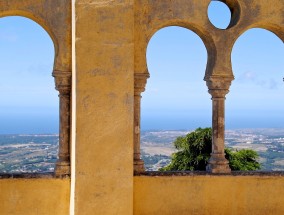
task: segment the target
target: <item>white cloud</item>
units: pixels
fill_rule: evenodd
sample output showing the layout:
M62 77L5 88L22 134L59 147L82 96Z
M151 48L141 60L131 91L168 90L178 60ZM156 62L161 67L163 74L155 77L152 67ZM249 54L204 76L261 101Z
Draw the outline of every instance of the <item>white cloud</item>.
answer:
M240 81L253 81L257 79L258 77L256 73L254 72L248 71L243 73L242 73L238 79Z
M238 79L236 80L239 81L241 83L250 83L262 87L266 89L275 90L273 89L278 89L279 85L279 81L278 83L274 78L271 78L266 80L260 77L259 76L257 73L251 71L247 71L247 72L242 73Z

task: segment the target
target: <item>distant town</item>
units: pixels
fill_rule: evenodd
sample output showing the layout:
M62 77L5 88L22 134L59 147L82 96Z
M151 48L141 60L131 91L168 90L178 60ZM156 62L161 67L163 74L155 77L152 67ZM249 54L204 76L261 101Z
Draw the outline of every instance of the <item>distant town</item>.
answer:
M284 171L284 129L237 129L235 130L227 130L225 133L225 141L226 147L232 148L236 150L245 149L252 149L256 151L259 155L259 161L262 166L261 171ZM145 162L145 166L148 171L156 171L165 166L169 164L171 160L171 154L176 151L172 144L176 137L185 135L192 131L183 131L179 130L177 131L145 131L141 133L141 143L142 157Z
M53 172L58 153L58 144L59 138L58 134L52 134L50 135L0 135L0 173L40 173Z
M0 135L0 173L40 173L53 172L58 153L58 144L59 138L58 134L43 134L41 135ZM245 149L254 149L260 156L259 160L262 166L262 171L284 171L284 129L238 129L236 130L226 130L226 146L236 150ZM157 130L153 131L141 131L141 149L142 157L145 162L146 171L156 171L170 163L171 159L171 154L175 152L175 149L172 144L177 137L185 135L192 131L180 130L175 131L163 130Z

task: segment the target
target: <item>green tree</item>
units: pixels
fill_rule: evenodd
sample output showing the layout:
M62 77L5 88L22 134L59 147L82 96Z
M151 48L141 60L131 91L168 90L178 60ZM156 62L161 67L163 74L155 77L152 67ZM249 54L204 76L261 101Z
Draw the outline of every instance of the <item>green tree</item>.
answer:
M171 163L167 166L160 169L162 171L181 171L206 170L206 168L210 155L212 149L211 145L212 139L212 128L199 128L183 137L177 137L173 144L178 151L172 154L172 158ZM233 151L232 149L226 148L225 151L225 155L229 162L230 168L233 170L243 170L241 171L257 170L261 168L261 166L257 160L259 155L254 151L249 149L244 149L237 151Z
M259 156L256 152L250 149L244 149L237 151L233 151L232 149L228 148L226 148L225 151L225 156L229 163L231 170L250 171L255 170L259 170L261 167L260 163L257 160Z

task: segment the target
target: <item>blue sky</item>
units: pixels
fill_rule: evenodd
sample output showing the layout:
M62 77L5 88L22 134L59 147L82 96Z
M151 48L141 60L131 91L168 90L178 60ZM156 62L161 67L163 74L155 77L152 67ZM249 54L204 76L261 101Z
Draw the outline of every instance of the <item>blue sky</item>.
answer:
M0 56L1 61L0 66L1 79L0 80L0 133L58 133L58 96L57 92L54 88L54 80L51 75L52 73L54 58L54 48L53 43L48 34L36 23L26 18L20 17L6 17L0 19L0 45L1 49Z
M52 41L47 33L37 23L22 17L6 17L0 19L0 38L1 56L0 69L1 76L0 83L0 133L58 133L58 94L54 87L54 81L51 75L53 66L54 54L54 49ZM146 91L142 95L142 121L141 126L143 130L154 129L192 129L199 127L211 126L211 99L203 80L207 58L207 53L202 41L197 35L186 29L178 27L169 27L160 30L152 37L147 50L147 62L151 77L148 81ZM233 70L236 78L232 85L226 101L226 128L234 128L283 127L284 117L284 84L282 80L284 75L284 47L282 41L270 32L260 29L252 29L241 36L236 43L232 55ZM225 29L229 22L230 14L226 7L219 2L213 2L209 10L210 21Z

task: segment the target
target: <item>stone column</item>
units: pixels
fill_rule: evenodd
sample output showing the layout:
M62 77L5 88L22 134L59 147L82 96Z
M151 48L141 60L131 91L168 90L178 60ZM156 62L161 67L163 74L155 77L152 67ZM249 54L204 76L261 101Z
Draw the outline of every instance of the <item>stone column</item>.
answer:
M56 88L59 92L59 114L60 118L59 125L59 158L56 163L55 172L55 176L60 177L66 175L70 175L70 113L71 107L70 109L71 79L71 75L72 75L71 71L69 72L57 71L53 71L53 76L55 79Z
M209 164L207 166L207 171L214 173L230 173L231 171L228 163L229 163L225 157L225 151L224 153L225 145L225 95L229 92L229 88L231 84L231 80L224 78L211 78L207 81L207 85L209 89L209 92L212 96L212 151L211 156L209 160Z
M140 123L141 103L141 93L145 91L145 87L147 80L148 77L149 79L149 74L143 74L135 74L134 81L134 131L134 172L137 173L144 172L145 170L144 166L144 162L141 158L140 149Z

